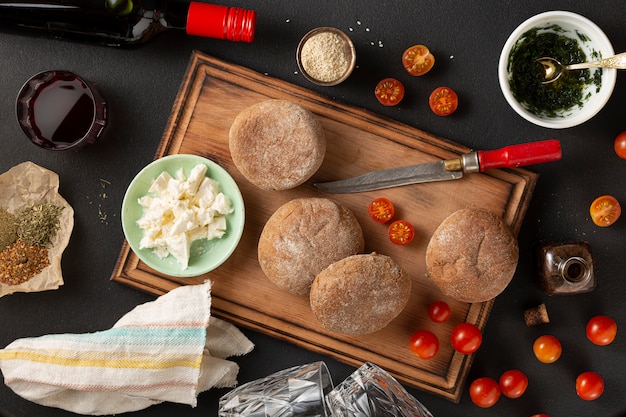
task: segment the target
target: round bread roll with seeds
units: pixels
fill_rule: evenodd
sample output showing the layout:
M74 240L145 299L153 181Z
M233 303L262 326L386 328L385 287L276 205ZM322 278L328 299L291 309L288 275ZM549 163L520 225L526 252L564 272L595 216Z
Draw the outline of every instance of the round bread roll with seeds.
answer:
M265 190L285 190L293 188L307 181L321 166L326 152L326 143L325 134L319 122L311 112L298 104L285 100L266 100L245 109L236 116L229 133L229 146L233 162L245 178L258 187Z
M470 303L487 301L496 297L508 286L516 270L519 254L517 241L508 227L500 217L489 211L481 209L462 209L453 213L440 224L429 241L426 252L427 275L432 282L446 295L461 301Z
M361 227L353 213L339 202L325 198L297 198L282 205L267 221L261 233L258 245L258 259L263 273L277 286L294 294L307 295L314 279L321 271L334 262L348 256L363 252L364 246L364 239Z
M411 280L397 263L388 256L373 253L354 255L335 262L325 269L315 278L310 291L310 301L312 312L319 323L326 329L333 332L352 335L370 334L384 328L401 313L409 299L411 291Z

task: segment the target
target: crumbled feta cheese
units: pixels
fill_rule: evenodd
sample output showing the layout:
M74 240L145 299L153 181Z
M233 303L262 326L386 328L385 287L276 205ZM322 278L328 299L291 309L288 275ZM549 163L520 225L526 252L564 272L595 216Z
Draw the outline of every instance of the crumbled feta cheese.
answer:
M140 243L140 249L151 248L157 256L162 258L172 255L184 268L188 267L191 243L196 240L221 238L225 233L227 227L226 216L234 211L230 199L222 193L220 183L205 176L207 168L204 164L194 166L187 179L182 169L178 170L173 178L168 172L161 173L151 184L148 194L138 199L138 203L143 207L144 213L137 223L144 233Z

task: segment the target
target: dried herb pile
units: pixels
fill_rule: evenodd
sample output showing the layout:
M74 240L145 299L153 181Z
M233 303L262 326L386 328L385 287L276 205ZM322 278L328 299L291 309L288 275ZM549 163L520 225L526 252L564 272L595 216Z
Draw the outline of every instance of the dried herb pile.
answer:
M59 220L63 207L48 203L42 203L30 206L18 211L15 215L10 213L5 209L0 209L0 282L9 285L17 285L27 281L38 274L49 265L48 247L59 228Z

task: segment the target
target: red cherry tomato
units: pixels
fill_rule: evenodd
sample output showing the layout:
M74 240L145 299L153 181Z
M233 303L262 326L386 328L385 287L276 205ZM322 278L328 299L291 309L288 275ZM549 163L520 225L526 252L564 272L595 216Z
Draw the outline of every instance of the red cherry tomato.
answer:
M509 398L518 398L522 396L526 390L528 386L528 378L522 371L513 369L514 370L509 370L503 373L499 380L499 383L502 394Z
M598 315L589 320L586 329L586 334L589 340L596 345L604 346L613 342L616 336L617 330L617 323L611 318L604 315Z
M422 359L430 359L436 355L439 349L439 340L435 334L427 330L420 330L413 334L410 340L410 351Z
M589 401L594 400L601 396L604 390L604 382L601 376L596 373L591 371L587 371L579 375L576 380L576 391L579 397L585 400Z
M414 45L405 50L402 56L402 63L404 68L410 75L417 76L423 75L430 71L434 65L435 59L426 46L422 45Z
M431 94L429 98L429 104L432 111L439 116L448 116L455 112L458 106L458 97L454 90L448 87L443 86L435 89Z
M551 335L543 335L536 339L533 345L533 351L535 355L540 362L547 363L551 363L555 362L560 358L562 351L562 347L560 341L555 337Z
M550 417L546 414L536 414L532 416L530 417Z
M368 208L368 213L371 219L376 222L383 224L391 220L395 213L395 209L393 203L389 200L383 197L379 197L381 198L377 198L371 202Z
M377 85L375 89L375 95L379 102L385 106L395 106L403 99L405 91L403 84L399 81L395 79L391 78L387 78L380 81Z
M624 131L617 136L614 141L614 149L616 153L620 158L625 159L626 159L626 131Z
M590 215L593 221L597 226L604 227L608 227L617 221L621 214L621 207L617 199L609 195L604 195L595 199L590 206Z
M451 342L454 349L459 352L465 354L470 354L476 351L480 346L482 342L482 334L478 327L470 323L461 323L454 328L451 334Z
M397 220L390 224L388 231L388 235L391 242L397 245L406 245L410 243L413 239L415 234L414 227L408 221L404 220Z
M429 305L428 313L430 318L433 322L440 323L446 322L449 318L451 314L451 310L449 306L446 302L442 301L435 301Z
M470 396L475 405L484 408L489 408L496 404L500 397L500 388L498 382L491 378L487 377L483 377L475 380L471 383L469 390Z

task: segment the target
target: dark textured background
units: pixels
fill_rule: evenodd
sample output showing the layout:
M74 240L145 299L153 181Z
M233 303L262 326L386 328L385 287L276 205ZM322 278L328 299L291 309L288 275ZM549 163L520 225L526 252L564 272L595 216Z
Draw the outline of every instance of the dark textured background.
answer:
M473 148L493 148L526 141L554 138L562 140L563 161L531 168L541 175L520 234L520 264L512 284L497 300L469 378L484 376L498 377L505 369L520 368L531 377L531 385L521 400L502 398L494 408L482 410L472 404L465 388L459 405L417 390L410 391L438 417L491 416L528 417L541 411L552 416L626 416L623 382L626 378L626 314L624 289L626 218L609 228L597 228L589 219L588 206L600 194L612 194L626 205L626 164L613 153L612 140L626 128L623 103L626 92L625 74L620 74L612 99L599 115L579 127L556 131L534 126L513 112L502 97L497 81L497 64L501 48L514 28L532 15L549 10L571 10L590 18L607 33L617 52L626 50L623 4L612 1L529 1L463 2L449 0L399 1L245 1L221 3L251 8L259 12L255 43L241 44L188 37L180 33L166 33L144 46L133 49L114 49L0 33L0 173L28 159L60 174L60 192L75 209L75 229L63 259L65 285L57 291L9 296L0 299L0 347L22 337L64 332L81 333L107 329L133 307L154 297L109 280L123 240L119 208L125 189L135 174L153 158L193 49L320 92L337 100L368 109ZM53 153L28 144L16 122L14 104L16 94L28 76L46 69L69 69L95 82L108 101L112 121L104 142L77 153ZM548 297L536 287L531 257L532 244L542 241L588 240L593 247L598 285L591 294L568 297ZM350 34L358 50L358 68L344 84L330 88L314 87L298 74L294 56L299 37L316 26L335 26ZM250 354L236 360L241 366L239 382L246 382L294 365L325 359L337 383L354 370L328 358L244 329L257 348ZM198 408L165 403L133 414L139 416L217 416L217 399L227 391L215 390L200 395ZM404 73L399 61L403 49L418 42L428 45L438 59L434 70L425 77L415 79ZM20 398L3 384L0 388L0 414L8 416L66 416L72 413L38 406ZM621 327L616 341L608 347L596 347L584 338L585 321L599 312L613 316ZM424 98L441 83L453 87L460 95L461 107L452 117L438 118L427 107ZM391 75L405 82L408 96L398 108L382 108L371 94L376 81ZM592 369L604 375L607 390L599 400L587 403L576 396L573 384L577 373ZM541 333L557 334L564 346L563 357L553 365L540 364L532 355L532 341ZM543 327L525 328L522 317L523 309L545 301L553 323ZM101 180L111 182L104 189Z

